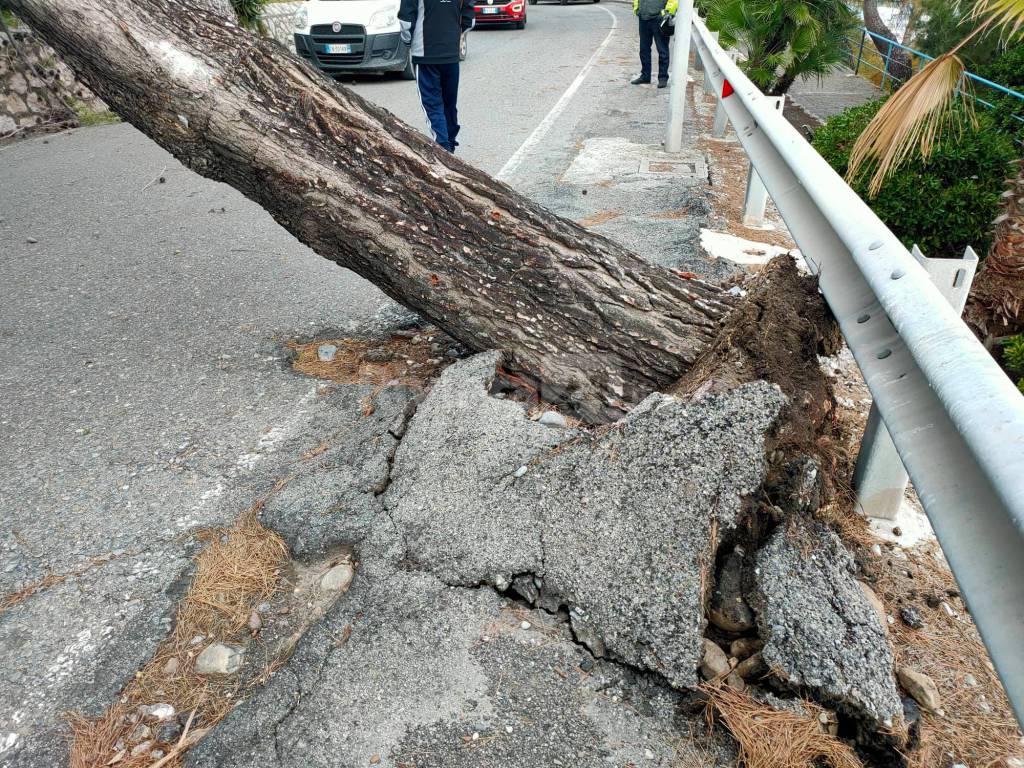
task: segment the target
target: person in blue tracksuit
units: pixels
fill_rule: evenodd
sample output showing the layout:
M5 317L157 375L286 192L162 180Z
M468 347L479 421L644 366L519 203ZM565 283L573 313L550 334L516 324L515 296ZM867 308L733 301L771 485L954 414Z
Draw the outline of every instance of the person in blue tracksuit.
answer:
M435 141L449 151L454 153L460 128L457 116L457 99L459 80L459 51L461 34L472 28L475 22L472 0L401 0L398 16L403 41L410 46L421 103L431 128Z

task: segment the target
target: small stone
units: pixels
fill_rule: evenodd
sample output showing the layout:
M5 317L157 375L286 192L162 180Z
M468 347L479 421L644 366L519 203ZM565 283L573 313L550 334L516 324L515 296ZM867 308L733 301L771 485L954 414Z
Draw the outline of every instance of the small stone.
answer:
M911 725L921 719L921 710L917 703L912 697L904 696L902 699L902 705L904 720L907 725Z
M525 464L514 471L513 476L515 478L520 478L525 475L528 469Z
M160 703L156 704L139 706L137 710L140 716L144 718L160 722L173 718L176 712L174 707L168 703Z
M511 726L506 726L505 729L506 733L510 734L513 733L513 727Z
M172 657L162 666L162 673L170 678L176 675L180 667L180 662L176 657Z
M885 607L881 600L873 590L866 583L858 581L858 583L865 596L877 615L883 628L887 625L887 617Z
M644 754L646 759L649 760L653 760L655 756L653 751L648 748L646 748Z
M159 749L155 749L150 753L150 757L157 759L164 757L165 753Z
M567 424L565 417L561 414L555 411L545 411L538 420L539 424L546 426L558 428L565 428Z
M897 537L901 536L903 532L902 533L902 529L898 526L894 526L892 529L892 534Z
M900 617L904 624L913 629L920 629L924 627L924 622L918 610L912 606L905 606L900 609Z
M978 685L976 678L971 674L966 674L964 680L965 685L970 687L974 687Z
M729 651L730 655L740 660L745 659L763 648L764 642L759 638L743 637L732 641Z
M527 621L522 621L519 627L523 630L527 630L531 628L531 623Z
M588 672L594 668L595 664L594 659L586 655L580 662L579 666L581 670Z
M32 237L26 237L26 242L30 244L35 244L39 242L36 238Z
M941 700L935 683L929 676L908 667L900 667L897 671L897 676L900 683L910 696L926 711L937 712L941 706Z
M317 357L322 362L329 362L333 361L338 350L337 346L330 344L321 344L317 350Z
M371 765L376 765L381 762L381 758L379 754L376 754L371 757L369 761Z
M140 755L147 753L153 746L153 741L143 741L134 747L130 752L130 756L134 757Z
M709 680L729 674L730 670L728 658L723 650L719 646L705 637L704 642L704 652L702 661L699 668L700 673L705 680Z
M175 719L167 722L157 724L153 729L154 740L160 743L174 743L179 740L183 730L182 724Z
M247 625L250 631L254 633L259 631L262 627L263 622L259 612L254 610L251 613L248 620Z
M335 591L346 592L348 589L354 577L354 571L352 567L349 563L342 563L335 566L326 572L321 579L320 585L322 589L329 591Z
M144 724L139 723L131 733L129 737L129 741L136 742L148 739L151 735L151 729Z
M741 677L734 671L728 674L725 679L726 685L736 691L741 692L746 691L746 684L742 677Z
M237 646L233 646L221 643L213 643L205 648L196 659L195 670L197 674L206 675L232 674L240 669L244 660L244 649Z
M882 557L882 550L880 545L876 543L876 544L872 545L871 550L872 554L877 557Z
M196 646L202 643L205 639L205 635L197 635L190 640L190 646Z
M480 737L479 733L478 732L474 732L471 737L473 741L478 741Z
M753 678L763 678L768 672L768 667L759 651L738 664L735 669L736 674L745 680Z
M267 602L262 602L255 608L260 614L264 614L269 613L272 607L271 603Z
M832 736L837 736L839 725L836 713L828 709L823 709L818 716L819 725L824 732Z
M728 632L746 632L754 627L754 615L742 594L742 576L743 560L741 555L735 551L726 556L718 576L717 581L710 603L709 610L710 621L718 627Z
M956 615L954 610L947 602L942 602L941 604L942 610L946 613L948 617L952 618Z

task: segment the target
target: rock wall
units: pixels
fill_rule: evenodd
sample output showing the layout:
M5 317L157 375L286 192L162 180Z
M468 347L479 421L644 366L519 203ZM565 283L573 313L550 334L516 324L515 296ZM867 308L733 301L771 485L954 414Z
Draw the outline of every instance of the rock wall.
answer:
M78 118L71 105L80 104L91 111L102 112L107 110L106 105L75 77L71 70L60 61L55 52L32 33L27 27L11 29L8 34L0 30L0 141L12 139L30 131L48 127L59 128L78 124Z

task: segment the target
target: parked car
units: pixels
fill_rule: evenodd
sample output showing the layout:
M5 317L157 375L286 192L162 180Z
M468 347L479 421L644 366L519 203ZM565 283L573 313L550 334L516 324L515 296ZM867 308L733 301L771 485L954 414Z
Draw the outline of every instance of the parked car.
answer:
M514 25L518 29L524 29L527 19L526 0L474 0L474 13L477 25L508 24Z
M558 0L559 4L564 6L569 4L569 0ZM528 0L529 4L533 5L537 4L538 0ZM583 0L586 2L598 3L601 0Z
M332 75L356 72L394 72L411 81L415 77L408 45L401 42L397 14L399 6L398 0L307 0L296 13L294 38L296 53L324 72Z

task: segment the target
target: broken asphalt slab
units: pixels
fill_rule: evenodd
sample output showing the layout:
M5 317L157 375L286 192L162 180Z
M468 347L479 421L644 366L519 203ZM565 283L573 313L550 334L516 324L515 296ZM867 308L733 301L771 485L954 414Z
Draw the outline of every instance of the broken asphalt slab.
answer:
M748 496L759 489L766 473L765 445L785 399L776 387L762 382L741 386L726 394L688 402L652 394L627 417L594 437L528 422L521 404L488 396L499 353L483 353L447 369L414 416L396 456L385 504L407 541L407 559L451 584L508 586L517 575L529 574L542 582L540 602L548 609L567 606L575 631L598 656L605 654L660 673L676 686L694 685L702 647L705 594L715 559L715 543L739 522Z
M879 727L891 728L902 717L902 707L895 683L893 653L877 612L854 577L854 560L835 534L818 523L807 527L798 524L790 528L780 525L757 555L755 609L758 613L761 635L765 640L762 656L775 674L797 690L809 691L814 698Z

